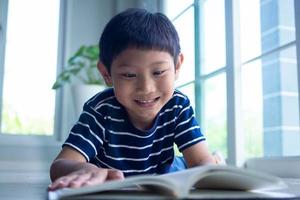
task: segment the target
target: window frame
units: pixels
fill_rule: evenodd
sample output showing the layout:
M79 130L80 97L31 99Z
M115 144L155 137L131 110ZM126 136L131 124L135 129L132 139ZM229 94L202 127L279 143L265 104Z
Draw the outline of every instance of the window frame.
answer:
M4 67L5 49L6 34L7 24L8 0L0 0L0 98L0 113L2 113L2 108L3 98L2 99L3 93L3 89L4 71ZM0 126L1 128L2 120L2 114L0 116Z
M60 0L59 22L58 44L57 59L57 67L56 65L57 72L57 76L62 72L64 64L66 63L66 46L67 30L68 8L68 2L66 1L62 1ZM63 138L63 110L64 90L56 90L55 99L55 104L54 125L54 131L53 136L57 142L61 142Z
M298 88L298 93L299 111L299 119L300 117L300 12L298 12L300 9L300 1L296 0L294 0L294 6L295 22L295 26L296 32L295 30L296 36L295 38L296 42L296 52L297 66L297 70Z
M239 166L243 164L244 160L245 150L243 130L241 125L242 123L241 88L241 70L240 49L239 18L239 2L237 1L225 0L225 24L226 46L226 70L227 86L227 143L228 155L227 159L228 163ZM234 119L232 120L228 120L229 119Z

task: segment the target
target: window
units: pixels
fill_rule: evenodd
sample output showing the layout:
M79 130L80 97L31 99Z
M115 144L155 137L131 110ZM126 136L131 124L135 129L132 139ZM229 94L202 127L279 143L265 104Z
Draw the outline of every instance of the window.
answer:
M300 58L296 58L295 22L294 5L293 0L258 0L254 1L241 1L239 6L240 10L241 65L242 77L242 104L244 112L243 121L243 132L245 135L245 151L246 157L276 156L295 155L300 155L299 110L297 70L297 62Z
M201 110L203 110L202 115L200 116L202 128L208 139L208 144L211 151L220 151L223 155L227 155L227 127L226 120L227 122L226 95L226 76L225 67L226 63L225 42L225 19L224 0L209 0L207 1L198 1L196 5L195 9L199 9L199 12L202 13L200 17L201 19L199 28L200 40L200 44L204 44L198 48L200 48L200 60L199 64L200 72L200 76L198 77L201 81L202 95L201 96Z
M3 52L0 56L1 60L0 67L4 72L1 77L0 86L2 91L0 108L1 114L0 120L1 128L1 134L43 135L52 135L54 128L55 100L55 92L51 88L56 77L58 41L59 15L60 0L43 1L39 0L25 0L27 1L16 0L2 1L3 7L8 12L1 12L1 35L6 35L6 40L1 40L1 52Z
M194 65L194 69L189 69L183 76L178 85L179 89L183 89L193 99L197 117L200 122L202 130L207 137L210 150L218 150L228 157L228 161L233 164L238 164L251 157L262 157L277 156L300 155L299 100L299 92L298 81L300 56L300 42L295 30L300 30L299 16L294 11L296 6L300 6L295 0L253 0L249 1L237 0L197 0L193 2L179 1L171 4L165 3L167 13L179 30L181 41L194 41L194 46L189 45L186 56L192 58L195 62L189 61L187 65ZM194 27L189 23L194 21ZM194 30L194 35L188 31Z

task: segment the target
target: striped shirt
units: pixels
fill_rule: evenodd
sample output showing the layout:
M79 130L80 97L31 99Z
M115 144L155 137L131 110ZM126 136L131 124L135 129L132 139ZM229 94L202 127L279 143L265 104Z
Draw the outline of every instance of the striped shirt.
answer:
M187 97L179 91L175 90L171 99L165 104L156 117L152 127L148 130L143 131L135 128L129 118L124 107L119 103L114 95L114 89L108 89L97 94L85 103L84 107L79 119L72 129L67 139L64 144L75 149L83 155L87 161L93 163L99 167L104 168L110 168L122 170L125 176L144 174L161 174L167 172L168 168L174 159L174 143L177 145L179 150L181 151L200 141L205 140L196 121L193 110Z

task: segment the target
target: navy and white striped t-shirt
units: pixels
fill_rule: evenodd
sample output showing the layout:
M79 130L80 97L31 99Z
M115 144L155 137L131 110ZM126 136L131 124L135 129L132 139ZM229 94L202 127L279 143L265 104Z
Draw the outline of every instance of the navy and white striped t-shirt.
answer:
M165 173L175 157L173 148L175 143L181 151L194 144L205 139L201 132L194 116L194 112L187 97L179 91L175 90L171 99L163 107L156 117L152 128L146 131L142 131L135 128L130 121L124 107L119 103L114 95L114 89L108 89L97 94L85 103L84 107L79 119L72 129L64 145L70 146L77 150L85 157L87 161L93 163L102 168L112 168L122 170L125 176L144 174L158 174Z

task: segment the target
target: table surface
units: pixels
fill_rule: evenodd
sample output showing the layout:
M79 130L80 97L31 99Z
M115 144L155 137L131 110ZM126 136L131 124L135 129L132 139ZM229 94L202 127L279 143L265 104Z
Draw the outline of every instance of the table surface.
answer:
M47 200L47 187L50 182L49 178L47 173L30 173L8 174L0 173L0 199L7 200L15 200L19 199L28 200ZM213 193L208 191L199 192L200 195L196 194L191 196L191 199L220 199L233 198L237 199L242 198L255 198L255 196L252 196L247 193L239 191L240 192L226 191L228 192L218 191L213 191ZM285 179L289 186L287 190L276 191L275 197L280 198L289 197L292 199L300 199L300 179ZM135 198L127 198L130 199L154 199L151 198L135 196ZM119 199L127 199L123 196ZM111 199L118 199L120 198L115 197ZM97 197L89 199L98 199ZM106 199L106 197L102 197L101 199ZM285 195L290 194L292 195Z
M47 191L46 189L50 182L49 176L48 172L12 172L14 173L0 172L0 199L7 200L17 200L21 199L28 200L26 199L37 200L41 200L46 199L47 195Z

